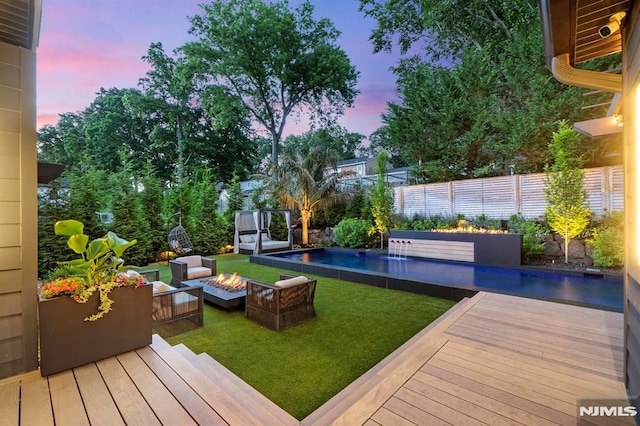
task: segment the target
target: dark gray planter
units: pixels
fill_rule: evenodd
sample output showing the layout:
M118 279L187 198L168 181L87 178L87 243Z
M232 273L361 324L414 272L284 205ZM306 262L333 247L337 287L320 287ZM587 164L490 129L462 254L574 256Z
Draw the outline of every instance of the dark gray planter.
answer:
M397 239L409 239L432 240L450 241L471 242L474 246L474 253L475 263L490 265L513 266L520 266L522 255L522 234L504 234L452 232L452 233L443 232L421 231L390 230L390 238Z
M40 299L38 303L40 340L40 361L41 375L45 376L106 358L149 345L152 337L152 285L146 285L138 288L130 287L112 289L109 295L114 302L111 310L104 317L92 322L83 319L97 312L99 301L98 291L92 295L86 304L79 304L69 297L60 297L52 299Z

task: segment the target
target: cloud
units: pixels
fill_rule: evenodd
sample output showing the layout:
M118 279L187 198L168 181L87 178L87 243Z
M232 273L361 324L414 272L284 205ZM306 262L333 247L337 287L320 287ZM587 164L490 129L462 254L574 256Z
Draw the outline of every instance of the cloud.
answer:
M151 42L161 42L167 53L191 39L188 30L190 26L187 17L201 13L198 5L202 0L44 0L38 57L38 126L57 122L59 113L82 111L92 102L100 89L137 87L138 80L143 77L150 67L141 60ZM396 99L395 78L388 68L397 63L397 55L383 53L374 55L368 37L375 23L358 12L356 2L317 2L316 17L329 17L344 34L337 40L361 74L358 84L361 93L355 101L355 108L348 109L340 122L350 131L369 134L380 126L380 115L386 108L386 102ZM297 123L293 119L287 124L287 134L298 134L309 130L308 122L304 119ZM290 3L295 6L301 1L295 0Z

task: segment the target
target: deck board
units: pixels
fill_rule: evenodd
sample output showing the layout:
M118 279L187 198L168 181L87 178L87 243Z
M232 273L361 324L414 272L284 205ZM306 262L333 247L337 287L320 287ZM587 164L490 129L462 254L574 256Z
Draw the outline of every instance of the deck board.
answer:
M47 379L42 377L27 378L21 381L21 392L20 419L22 423L43 426L54 425L53 413L51 408L49 390Z
M581 398L626 399L622 366L624 351L622 314L517 297L482 292L459 303L306 418L299 422L205 353L197 355L184 346L173 347L155 335L151 346L44 378L29 374L0 381L0 424L49 425L115 424L189 424L238 425L282 424L323 425L497 425L575 425L577 421L577 400ZM590 423L605 426L634 424L632 418L589 418Z
M95 364L89 364L74 369L74 375L80 391L87 414L92 425L108 424L113 425L123 425L125 424L115 403Z
M149 368L135 352L129 352L116 357L121 364L140 392L162 424L173 424L187 426L196 425L194 420L166 388L158 378L153 374Z
M52 406L56 425L89 425L89 421L87 417L83 402L73 373L70 369L63 372L57 373L48 377Z
M146 402L144 398L125 370L115 357L95 362L123 418L127 424L159 425L160 423L153 411Z
M172 369L164 362L160 356L149 347L145 347L136 351L138 354L162 382L177 400L190 414L193 419L199 424L204 424L218 426L227 424L214 409L210 406Z
M11 382L0 386L0 419L2 419L2 423L8 425L17 425L19 421L19 407L18 403L20 399L20 382Z

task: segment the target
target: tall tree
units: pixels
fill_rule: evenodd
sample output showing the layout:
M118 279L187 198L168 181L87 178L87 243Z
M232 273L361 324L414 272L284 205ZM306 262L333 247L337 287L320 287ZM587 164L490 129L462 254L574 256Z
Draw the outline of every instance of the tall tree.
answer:
M300 213L302 225L302 241L304 245L308 245L308 229L313 213L319 209L330 206L345 195L338 186L339 179L353 175L353 172L346 171L336 172L328 172L336 167L336 154L321 147L313 147L309 151L301 153L287 147L284 151L281 165L272 164L269 174L261 177L283 207L292 209L297 208Z
M555 162L546 168L547 173L544 191L547 202L546 215L549 226L563 237L564 243L565 263L568 262L569 252L569 244L571 239L582 233L589 223L591 213L587 203L587 192L584 186L584 174L581 169L582 161L580 150L580 136L564 120L558 124L558 130L553 133L553 142L548 146Z
M307 152L311 147L316 146L322 147L335 153L339 161L353 159L358 155L362 155L366 150L364 143L365 136L358 133L353 133L340 126L332 126L315 130L310 130L299 136L291 135L285 139L284 145L302 152Z
M272 162L277 165L279 145L288 117L296 113L310 113L313 120L326 123L331 122L347 107L352 105L357 92L355 88L358 74L346 54L336 43L339 33L328 19L314 20L313 7L309 1L303 2L298 8L291 10L287 0L268 2L257 0L214 0L210 5L202 5L203 14L192 17L190 33L200 39L181 47L206 90L202 92L215 96L217 109L235 108L240 104L269 134L272 141Z
M390 144L390 153L403 155L410 165L415 158L415 168L424 172L432 180L473 177L508 173L511 165L519 172L541 171L549 159L546 148L548 135L556 121L563 118L573 121L584 120L603 114L602 108L580 109L584 104L604 102L605 94L585 99L581 89L565 86L552 79L545 65L537 2L533 0L515 0L508 2L497 0L360 0L361 10L378 21L378 25L371 36L375 51L391 51L398 44L402 52L416 54L413 58L405 59L395 68L402 102L390 104L384 120L389 129L383 142ZM601 158L604 147L597 143L586 141L588 151L594 150L593 158ZM619 58L606 58L607 66L613 67Z
M384 236L388 231L391 223L391 219L394 201L394 192L392 187L386 180L386 175L388 155L385 151L381 151L376 157L376 171L377 175L376 184L372 186L370 190L371 210L373 217L375 226L380 235L381 244L381 248L384 248Z
M168 123L173 134L177 153L176 176L177 181L180 186L184 175L185 151L184 140L189 137L187 121L191 111L190 104L194 99L194 89L190 79L186 77L183 58L174 58L166 54L161 43L151 43L147 53L142 59L151 65L151 69L147 73L146 78L141 78L139 83L149 96L158 114L163 114L164 120L158 131L165 130Z

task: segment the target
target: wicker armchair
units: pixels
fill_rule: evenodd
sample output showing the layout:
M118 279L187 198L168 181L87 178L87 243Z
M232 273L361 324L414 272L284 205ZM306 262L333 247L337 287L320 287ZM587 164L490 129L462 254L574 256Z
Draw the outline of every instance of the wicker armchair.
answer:
M144 276L152 283L153 287L152 318L153 326L169 323L183 319L187 319L198 326L203 326L203 309L204 295L202 286L196 286L181 288L176 288L167 285L159 280L159 270L140 271L140 274Z
M316 313L313 305L316 285L316 280L285 274L281 274L278 282L274 285L252 280L247 280L246 287L246 314L247 318L275 331L281 331L316 317Z
M198 278L208 277L216 275L216 260L214 259L204 257L197 255L181 257L169 261L172 275L171 286L178 288L181 286L181 282Z

